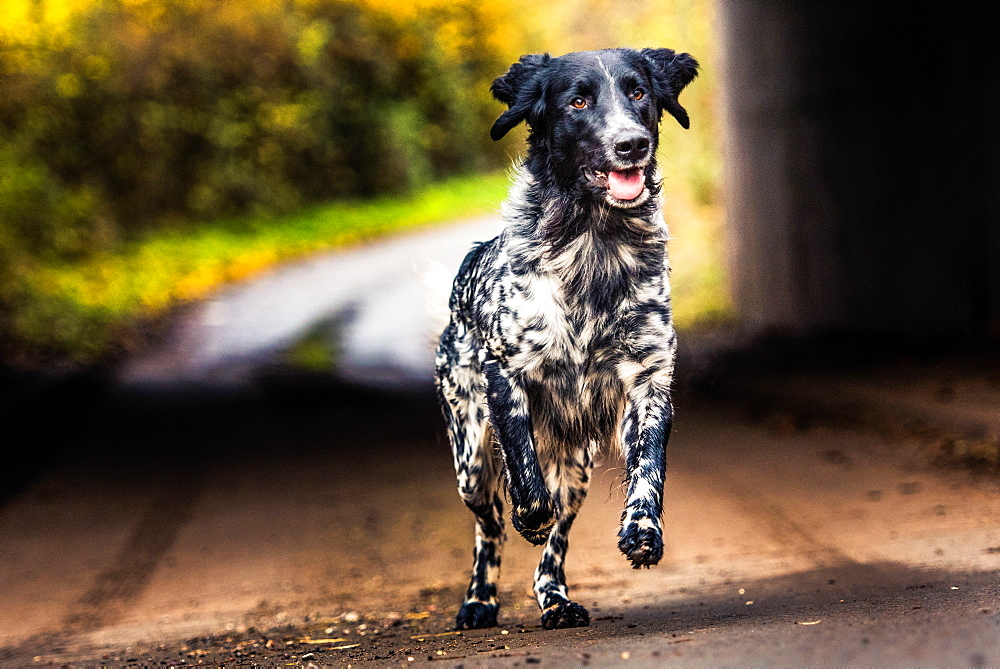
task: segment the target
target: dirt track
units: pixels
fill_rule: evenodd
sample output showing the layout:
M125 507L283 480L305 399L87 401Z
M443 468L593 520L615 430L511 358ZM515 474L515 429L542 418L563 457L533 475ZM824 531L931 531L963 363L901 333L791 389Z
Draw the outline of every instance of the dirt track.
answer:
M0 516L0 662L9 666L72 662L226 664L406 664L431 660L466 666L525 664L764 664L995 665L1000 662L1000 487L996 479L927 467L915 450L877 435L818 426L803 430L781 417L750 423L740 409L682 396L669 461L665 523L668 546L660 566L634 572L614 547L621 502L618 462L608 458L573 533L567 569L572 595L591 610L593 625L585 629L541 631L529 584L539 550L512 536L503 563L501 629L454 634L450 628L469 570L472 522L454 491L450 459L429 397L391 399L283 384L278 376L261 401L160 403L155 410L111 401L88 406L81 423L46 435L62 441L62 457L7 505Z

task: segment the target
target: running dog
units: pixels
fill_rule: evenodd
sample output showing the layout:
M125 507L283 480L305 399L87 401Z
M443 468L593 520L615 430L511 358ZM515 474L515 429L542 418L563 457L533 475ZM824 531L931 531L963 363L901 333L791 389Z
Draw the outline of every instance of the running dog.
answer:
M666 445L673 417L670 389L677 341L672 321L666 247L668 232L660 211L656 156L659 122L665 110L686 129L690 121L677 96L696 75L698 64L690 55L666 49L612 49L553 57L526 54L491 85L493 96L510 107L494 123L490 136L497 141L523 120L529 125L528 150L502 209L506 225L499 237L473 246L459 269L450 298L450 321L442 335L435 359L438 394L447 425L461 497L477 518L472 579L455 623L459 630L497 625L497 581L505 535L502 504L504 480L512 507L511 524L529 543L545 546L533 580L544 628L588 626L588 610L569 599L563 567L570 527L587 493L594 461L601 448L620 448L625 460L626 499L617 544L634 568L654 566L662 557L661 518Z

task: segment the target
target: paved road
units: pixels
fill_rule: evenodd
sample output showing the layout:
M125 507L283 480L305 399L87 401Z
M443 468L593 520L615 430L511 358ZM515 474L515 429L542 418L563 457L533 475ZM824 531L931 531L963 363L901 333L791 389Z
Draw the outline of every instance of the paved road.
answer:
M450 462L430 399L345 395L334 389L308 393L279 386L261 404L211 404L181 412L172 407L125 411L120 401L99 403L62 438L73 444L59 462L1 511L0 529L0 665L96 659L179 662L396 663L433 658L470 666L524 663L529 657L546 663L766 665L994 665L1000 664L1000 488L996 479L927 467L913 451L879 435L818 426L799 432L780 422L751 422L735 407L681 398L667 487L667 549L662 565L634 572L615 549L615 528L620 512L619 463L609 456L572 536L568 572L572 593L591 609L595 623L588 630L541 631L528 588L538 549L512 538L503 568L501 630L448 635L468 569L473 524L454 491Z
M246 383L261 366L274 359L296 339L321 327L336 339L340 378L378 387L403 388L425 384L430 375L434 339L443 327L451 279L472 243L498 235L503 223L494 215L390 239L341 253L325 255L286 266L248 283L235 285L189 310L160 348L126 363L119 376L126 385L161 388L193 383L234 388Z

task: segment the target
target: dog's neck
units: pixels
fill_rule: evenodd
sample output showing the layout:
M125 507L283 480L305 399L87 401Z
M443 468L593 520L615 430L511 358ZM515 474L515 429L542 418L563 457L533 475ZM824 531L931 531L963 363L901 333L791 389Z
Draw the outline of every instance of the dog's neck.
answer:
M648 202L632 209L619 209L600 202L573 199L540 182L529 170L522 166L517 173L502 211L507 227L509 261L515 274L555 275L567 291L567 297L574 301L580 296L589 301L599 300L600 304L591 304L595 311L609 311L634 290L637 284L664 273L666 265L666 244L668 232L659 209L659 197L650 198Z

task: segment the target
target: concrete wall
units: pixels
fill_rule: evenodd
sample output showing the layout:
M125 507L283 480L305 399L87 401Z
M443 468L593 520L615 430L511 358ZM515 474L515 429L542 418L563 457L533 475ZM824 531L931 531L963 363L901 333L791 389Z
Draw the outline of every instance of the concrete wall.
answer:
M724 57L727 175L732 287L741 318L752 330L808 333L826 329L913 339L978 340L1000 336L1000 14L993 3L771 2L756 0L721 0L720 9Z

